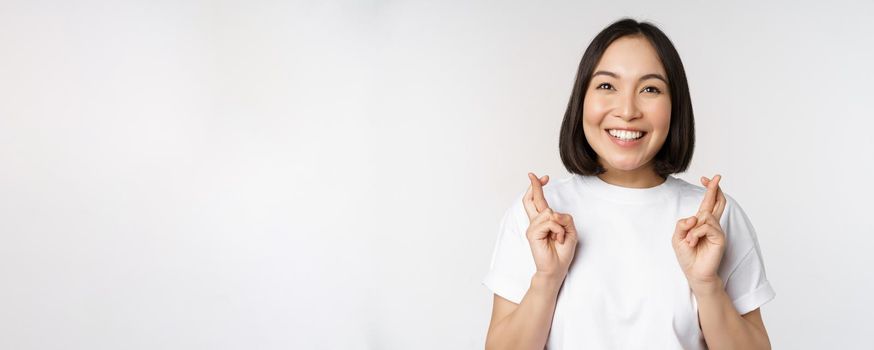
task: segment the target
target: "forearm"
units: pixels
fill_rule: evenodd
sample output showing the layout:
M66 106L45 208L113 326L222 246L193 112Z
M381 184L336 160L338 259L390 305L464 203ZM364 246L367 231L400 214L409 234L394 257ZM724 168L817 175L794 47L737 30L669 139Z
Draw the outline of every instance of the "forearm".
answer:
M767 336L753 324L742 317L735 308L723 287L723 282L720 280L713 284L692 288L698 303L700 324L708 347L713 350L728 349L770 349L770 344Z
M489 333L485 349L535 349L542 350L545 346L551 325L558 294L562 281L557 279L535 274L532 278L529 289L516 309L503 319L497 322L492 328Z

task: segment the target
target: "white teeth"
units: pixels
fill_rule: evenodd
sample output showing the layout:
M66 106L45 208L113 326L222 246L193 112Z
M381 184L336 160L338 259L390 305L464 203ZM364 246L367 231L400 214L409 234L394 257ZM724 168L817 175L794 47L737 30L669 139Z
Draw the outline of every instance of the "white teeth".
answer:
M630 131L610 129L608 133L617 138L625 140L633 140L642 137L643 133L638 131Z

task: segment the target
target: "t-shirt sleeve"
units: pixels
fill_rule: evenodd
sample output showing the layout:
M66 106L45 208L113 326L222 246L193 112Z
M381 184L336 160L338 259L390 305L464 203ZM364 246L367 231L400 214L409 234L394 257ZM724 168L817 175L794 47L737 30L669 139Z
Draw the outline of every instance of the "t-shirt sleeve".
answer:
M516 201L504 213L499 225L497 237L490 264L490 269L482 281L484 285L494 293L517 304L521 302L530 285L531 279L536 270L533 257L526 236L528 221L522 202L523 193L516 197Z
M720 223L726 236L727 245L720 268L719 273L724 282L724 287L735 308L742 315L752 311L770 301L775 297L775 293L766 275L763 258L755 230L749 218L739 204L732 198L725 193L727 203Z

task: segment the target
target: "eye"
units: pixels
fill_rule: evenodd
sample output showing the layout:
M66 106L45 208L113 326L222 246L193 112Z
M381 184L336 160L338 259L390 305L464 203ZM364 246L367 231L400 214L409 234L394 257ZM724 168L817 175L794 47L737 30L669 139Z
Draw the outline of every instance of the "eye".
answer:
M661 90L653 86L649 86L645 88L644 89L645 92L648 89L652 89L652 93L653 92L657 94L660 94L661 92Z
M612 85L609 85L611 84L604 82L606 83L602 83L595 88L597 89L601 89L602 86L608 86L607 90L608 89L612 89Z

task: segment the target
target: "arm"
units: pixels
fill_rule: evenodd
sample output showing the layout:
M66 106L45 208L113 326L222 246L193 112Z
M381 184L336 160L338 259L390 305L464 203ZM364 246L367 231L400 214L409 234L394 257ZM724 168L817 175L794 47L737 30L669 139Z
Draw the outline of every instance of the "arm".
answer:
M769 339L758 308L742 316L734 307L730 299L725 291L721 279L712 284L693 289L699 308L699 321L708 347L715 350L724 349L771 349Z
M529 219L529 225L525 234L534 259L535 271L531 279L529 288L518 305L497 295L494 296L494 304L486 342L486 349L544 349L547 341L560 288L567 274L578 243L576 228L572 216L568 214L557 213L550 208L543 194L542 186L549 178L539 180L534 174L528 173L532 184L523 197L523 204Z
M519 305L497 295L494 296L494 303L491 321L486 341L486 349L544 349L551 326L558 293L563 280L535 273L529 288Z
M770 343L758 309L741 316L734 306L725 289L722 279L717 273L726 247L726 237L719 222L728 200L719 187L720 175L716 175L712 180L705 177L701 177L701 182L707 189L698 212L695 216L679 220L672 241L679 262L698 303L699 323L709 349L770 349Z

